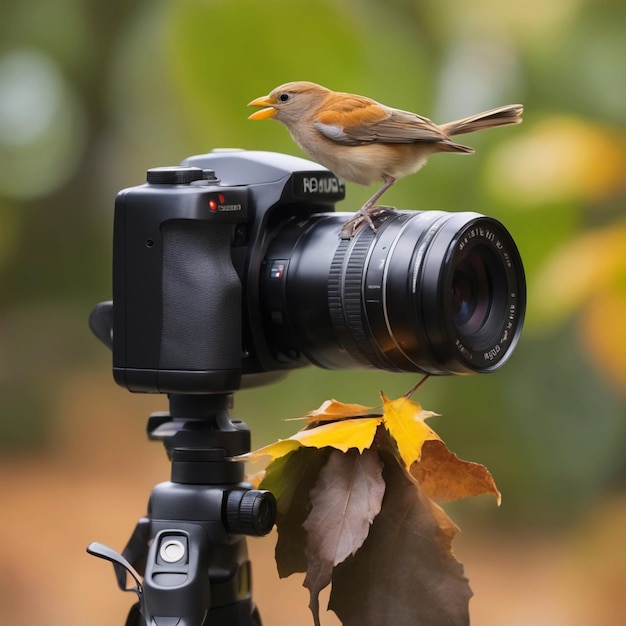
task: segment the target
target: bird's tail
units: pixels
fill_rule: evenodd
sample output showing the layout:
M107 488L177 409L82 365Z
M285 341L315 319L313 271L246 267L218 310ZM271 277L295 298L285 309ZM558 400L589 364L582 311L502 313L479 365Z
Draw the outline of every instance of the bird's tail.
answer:
M459 120L440 125L441 130L448 136L453 136L472 132L483 129L506 125L519 124L522 120L521 116L523 111L523 106L519 104L513 104L500 107Z

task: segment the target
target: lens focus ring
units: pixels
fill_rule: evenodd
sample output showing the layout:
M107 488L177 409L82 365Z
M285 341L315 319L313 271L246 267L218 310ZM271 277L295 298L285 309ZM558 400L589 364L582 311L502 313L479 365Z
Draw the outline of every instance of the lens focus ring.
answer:
M345 350L353 354L362 353L364 361L374 367L384 369L390 366L381 357L380 353L373 349L371 341L371 333L364 315L362 294L363 276L367 258L375 235L369 228L363 228L356 238L340 241L331 264L328 285L328 303L330 316L339 342Z

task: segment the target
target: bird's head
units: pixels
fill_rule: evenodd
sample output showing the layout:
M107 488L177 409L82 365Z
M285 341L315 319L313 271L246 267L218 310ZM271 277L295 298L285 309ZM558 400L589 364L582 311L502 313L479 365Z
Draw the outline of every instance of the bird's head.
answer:
M303 81L297 81L284 84L271 91L268 95L254 99L247 106L264 107L250 115L248 119L255 120L274 118L288 126L317 110L324 100L331 92L326 88L314 83Z

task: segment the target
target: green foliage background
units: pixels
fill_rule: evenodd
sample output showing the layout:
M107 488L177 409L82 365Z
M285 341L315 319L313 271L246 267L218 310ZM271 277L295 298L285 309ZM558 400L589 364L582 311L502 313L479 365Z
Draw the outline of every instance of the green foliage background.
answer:
M338 89L365 93L392 105L419 111L439 120L509 101L522 101L526 108L524 126L472 137L478 155L470 158L435 157L424 171L394 187L387 200L402 207L477 210L502 219L518 241L527 268L531 301L526 333L512 362L490 377L430 381L422 401L445 415L437 425L456 447L492 466L516 516L559 516L579 507L609 481L618 479L624 439L623 388L608 383L575 335L576 311L569 311L546 330L539 303L533 302L533 282L553 250L587 229L625 218L623 183L586 198L574 183L557 197L532 198L533 179L521 180L509 196L493 178L505 169L496 161L552 122L567 116L592 129L602 126L623 149L626 89L623 33L617 25L626 12L621 4L563 1L545 6L533 2L518 6L482 1L469 8L451 1L438 3L401 2L259 1L98 2L5 2L0 59L0 178L2 325L1 447L7 451L49 445L54 427L46 407L57 383L76 368L101 367L100 348L87 334L84 321L93 302L109 297L112 202L118 189L141 182L146 167L179 162L185 156L227 146L300 153L282 127L246 122L248 100L291 78L314 80ZM376 402L376 389L400 393L414 378L373 373L329 373L308 369L271 388L242 392L236 403L261 442L289 429L278 420L308 410L332 394L348 401ZM349 185L344 210L358 207L371 191ZM537 141L526 156L551 164L550 146ZM21 98L33 97L31 122L11 97L11 89ZM33 132L11 133L11 126L32 124L42 116ZM545 498L541 507L529 506L536 498ZM532 199L518 197L526 189Z
M430 380L418 398L425 407L443 414L431 424L461 458L482 462L492 471L505 500L498 511L489 502L461 503L457 515L497 526L570 525L588 508L626 487L625 441L626 353L626 236L626 168L626 4L615 0L564 0L519 3L400 0L177 0L0 0L0 453L6 461L46 455L57 446L64 418L56 406L68 382L89 373L101 384L101 400L123 397L110 378L110 357L86 329L91 306L111 296L110 278L113 202L118 189L141 183L148 167L178 163L187 156L224 146L301 154L279 124L247 122L246 102L289 80L312 80L340 90L362 93L396 107L417 111L441 122L512 101L525 103L524 125L469 137L478 154L471 157L435 156L421 173L400 182L386 196L387 203L406 208L480 211L503 220L518 243L526 265L529 294L528 324L513 359L499 372L489 376ZM376 405L380 388L391 398L412 386L416 377L372 372L327 372L307 367L274 386L237 393L234 413L249 422L257 446L291 434L294 425L281 419L300 415L328 398ZM621 236L624 244L613 257L601 236L594 246L577 248L589 233ZM135 446L148 446L136 432L147 416L128 409L128 432L117 431L117 438L136 437ZM372 191L349 184L341 211L359 207ZM569 250L578 261L569 271L557 262ZM93 449L99 442L85 438L82 445ZM154 398L154 410L164 408L163 398Z

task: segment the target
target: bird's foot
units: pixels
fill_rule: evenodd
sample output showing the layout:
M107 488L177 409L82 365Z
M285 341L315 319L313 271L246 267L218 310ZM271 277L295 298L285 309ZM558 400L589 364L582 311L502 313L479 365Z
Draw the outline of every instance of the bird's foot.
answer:
M386 212L395 210L395 208L390 206L384 206L380 205L372 206L365 205L346 221L340 232L340 238L345 239L351 239L362 226L367 223L372 231L376 233L376 226L372 219Z

